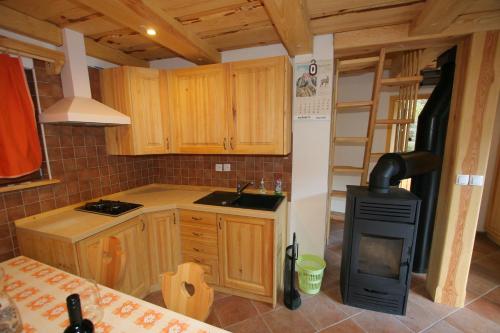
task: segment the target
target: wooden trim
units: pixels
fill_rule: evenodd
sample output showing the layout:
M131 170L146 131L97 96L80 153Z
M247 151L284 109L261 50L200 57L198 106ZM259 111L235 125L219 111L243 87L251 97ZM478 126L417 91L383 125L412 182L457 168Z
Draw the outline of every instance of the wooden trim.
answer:
M261 0L272 22L290 56L302 54L312 53L312 46L313 36L310 27L310 22L305 0L289 0L285 1L269 0Z
M427 289L436 302L459 307L464 306L467 280L471 259L483 188L478 186L460 186L455 184L456 174L485 174L493 135L494 118L496 114L499 98L498 92L500 88L500 54L499 31L475 33L460 44L457 53L456 70L441 179L427 280Z
M116 64L143 67L149 67L149 62L129 55L117 49L112 48L104 45L100 43L96 42L90 38L86 37L85 40L85 45L86 53L91 56L99 59L111 62Z
M63 43L61 31L56 25L32 17L11 9L0 4L0 27L18 33L46 42L59 46Z
M497 147L497 157L496 164L493 170L497 170L495 177L495 182L493 186L490 194L490 198L489 205L485 227L486 232L489 238L493 240L496 244L500 246L500 218L499 220L500 212L500 151L500 144Z
M39 46L9 38L4 36L0 36L0 50L6 52L37 59L45 61L51 63L51 66L47 68L49 68L52 74L59 74L61 70L64 63L65 59L64 53L59 51L49 49Z
M451 24L472 5L474 4L474 1L466 0L427 0L423 8L420 13L412 23L410 33L410 35L421 35L441 32Z
M180 23L174 18L169 16L162 8L162 0L145 0L141 1L135 0L130 1L124 0L109 0L105 1L97 0L77 0L82 4L102 14L116 22L137 32L147 38L173 51L183 57L195 63L200 64L218 63L222 60L220 53L205 41L199 38ZM156 36L147 35L146 30L149 26L156 30Z
M381 79L381 84L384 86L392 86L390 87L399 86L403 86L410 85L421 82L423 78L420 74L415 76L401 77L389 78Z
M49 179L47 180L41 180L11 185L4 186L0 187L0 193L3 193L13 191L21 190L35 187L39 187L44 186L60 183L60 180L56 179Z

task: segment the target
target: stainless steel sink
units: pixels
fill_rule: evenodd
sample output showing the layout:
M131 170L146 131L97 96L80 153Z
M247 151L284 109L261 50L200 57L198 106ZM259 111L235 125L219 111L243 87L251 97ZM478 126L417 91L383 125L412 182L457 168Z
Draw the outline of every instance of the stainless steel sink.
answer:
M271 211L275 211L278 207L284 198L284 196L278 195L269 195L261 194L243 193L239 194L235 192L215 191L208 195L194 202L194 203L199 204L230 207L237 208Z

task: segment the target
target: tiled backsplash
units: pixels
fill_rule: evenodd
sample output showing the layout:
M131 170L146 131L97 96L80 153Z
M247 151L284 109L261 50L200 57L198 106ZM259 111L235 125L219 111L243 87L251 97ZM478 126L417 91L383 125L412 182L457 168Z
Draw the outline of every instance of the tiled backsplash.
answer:
M244 182L255 181L255 187L259 187L261 179L264 178L266 190L274 190L275 180L281 178L283 187L283 191L289 192L291 187L292 155L286 156L247 156L213 155L164 155L153 157L154 161L154 181L164 183L188 185L200 185L230 187L235 187L238 182ZM215 164L231 164L231 171L227 172L215 171Z

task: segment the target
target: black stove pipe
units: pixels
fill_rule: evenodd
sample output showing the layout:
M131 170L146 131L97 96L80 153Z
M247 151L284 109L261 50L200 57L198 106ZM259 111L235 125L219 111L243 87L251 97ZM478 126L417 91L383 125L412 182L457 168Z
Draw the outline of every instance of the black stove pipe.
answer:
M428 173L441 167L441 158L438 156L429 152L423 151L417 151L419 152L399 153L388 153L381 156L376 165L370 174L369 185L369 189L371 192L382 193L388 193L391 185L392 186L398 185L400 180Z

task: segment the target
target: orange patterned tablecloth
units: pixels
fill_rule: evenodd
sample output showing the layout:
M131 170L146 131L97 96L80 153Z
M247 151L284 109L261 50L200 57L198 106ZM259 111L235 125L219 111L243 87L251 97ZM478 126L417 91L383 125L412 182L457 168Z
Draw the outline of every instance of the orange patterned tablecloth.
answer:
M5 271L5 282L4 289L15 302L20 312L23 323L25 333L48 333L63 332L68 323L65 300L68 295L75 292L82 293L86 280L26 257L20 256L1 263L0 265ZM103 319L95 326L95 333L129 333L133 332L184 333L217 333L226 331L136 298L106 287L99 285L102 306L104 311Z

